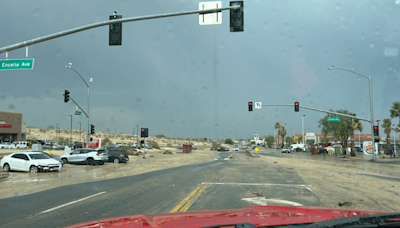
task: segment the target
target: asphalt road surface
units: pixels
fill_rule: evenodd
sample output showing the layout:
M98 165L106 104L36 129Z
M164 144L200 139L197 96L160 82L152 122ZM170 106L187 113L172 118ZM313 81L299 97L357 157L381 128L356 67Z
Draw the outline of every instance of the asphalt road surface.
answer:
M205 210L241 208L256 205L285 205L324 206L308 187L309 187L296 173L291 170L281 168L279 164L267 165L256 157L251 157L245 152L235 152L231 160L225 160L232 152L219 153L218 160L206 163L168 169L132 176L93 182L65 186L27 195L8 198L0 200L0 227L62 227L78 223L105 218L145 213L152 214ZM286 156L272 150L260 150L261 156Z

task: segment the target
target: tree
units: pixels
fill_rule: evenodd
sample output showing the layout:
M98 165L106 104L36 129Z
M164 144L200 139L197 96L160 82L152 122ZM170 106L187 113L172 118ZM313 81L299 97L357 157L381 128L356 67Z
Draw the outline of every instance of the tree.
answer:
M159 138L165 138L165 137L162 133L161 135L157 135L154 137Z
M399 124L397 129L393 129L397 132L398 131L400 131L400 102L394 102L391 109L390 110L390 115L392 119L398 117L399 119Z
M108 137L102 140L102 145L100 146L105 147L103 146L107 145L107 141L109 144L112 144L111 138L110 140Z
M343 148L347 148L347 140L350 135L351 130L350 126L352 122L350 117L346 117L342 116L340 117L340 121L328 121L327 119L328 115L318 121L320 129L321 128L322 128L322 132L326 135L328 134L332 134L335 139L335 141L340 141ZM356 115L346 110L339 110L336 112L349 115Z
M289 145L294 144L294 139L292 137L288 136L287 136L285 140L288 146Z
M350 124L351 143L351 156L355 156L354 143L354 132L355 130L359 130L361 132L363 128L363 122L361 120L352 118ZM354 114L350 114L354 116L356 115Z
M274 141L274 136L267 136L265 139L267 143L267 145L271 147L273 145Z
M286 128L283 126L281 126L280 133L281 137L283 141L282 144L282 148L284 145L284 139L286 135Z
M390 145L389 139L392 128L391 125L392 125L391 120L392 119L386 118L388 119L384 119L383 122L382 126L384 129L385 134L387 135L386 140L386 151L388 154L391 148L389 145Z
M278 121L276 124L275 122L275 129L279 130L278 131L277 138L277 148L279 144L279 138L280 132L279 131L281 127L281 126Z
M225 140L225 144L230 144L231 145L235 143L230 139L229 138Z

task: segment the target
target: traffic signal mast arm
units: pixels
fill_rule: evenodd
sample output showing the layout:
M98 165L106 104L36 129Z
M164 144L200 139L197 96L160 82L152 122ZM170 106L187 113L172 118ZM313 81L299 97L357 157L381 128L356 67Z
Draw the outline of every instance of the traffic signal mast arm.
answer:
M340 113L329 111L313 108L301 106L299 105L300 108L302 108L315 111L326 113L333 114L341 116L348 117L361 120L368 122L371 122L371 120L354 116ZM293 107L293 104L264 104L261 106L286 106Z
M89 115L75 102L71 97L70 95L69 98L69 99L73 101L79 108L86 116L88 119L89 117ZM64 96L64 94L61 95Z
M71 29L56 33L41 37L18 43L4 47L0 48L0 54L4 53L21 48L30 46L31 45L54 39L60 37L79 32L98 27L105 26L112 24L127 22L143 20L159 18L178 16L182 15L197 14L202 14L220 12L224 10L238 9L241 8L239 4L234 6L220 8L191 11L188 11L162 14L127 18L104 21L83 26Z

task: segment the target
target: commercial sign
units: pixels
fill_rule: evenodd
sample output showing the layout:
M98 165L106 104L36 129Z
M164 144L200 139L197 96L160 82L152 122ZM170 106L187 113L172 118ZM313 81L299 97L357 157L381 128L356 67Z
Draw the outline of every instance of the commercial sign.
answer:
M371 155L373 154L372 141L364 141L363 144L363 153L366 155ZM375 147L377 148L378 147L377 143L375 143ZM377 153L377 152L378 151L374 152Z
M12 122L10 121L6 121L0 120L0 128L12 128Z
M89 148L100 148L101 146L101 139L94 139L90 142L89 143ZM84 139L83 142L83 148L86 148L86 139Z

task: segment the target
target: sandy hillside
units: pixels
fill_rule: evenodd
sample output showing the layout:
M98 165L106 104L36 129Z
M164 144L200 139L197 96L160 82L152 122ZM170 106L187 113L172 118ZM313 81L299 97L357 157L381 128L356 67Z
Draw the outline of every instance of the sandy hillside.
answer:
M157 137L151 136L146 139L146 145L147 143L151 144L154 140L160 147L171 146L180 146L186 143L192 143L195 145L201 145L212 146L212 142L208 142L202 139L195 139L197 140L189 139L170 138L162 137ZM96 132L92 137L96 139L101 139L103 140L108 137L112 143L132 143L137 141L137 139L142 140L140 136L135 135L121 134L115 134L104 132ZM48 129L31 127L27 127L27 140L47 140L56 141L56 130L54 129ZM81 141L86 137L86 131L72 130L72 142ZM60 133L57 136L58 140L61 136L61 138L70 139L70 130L60 129Z

